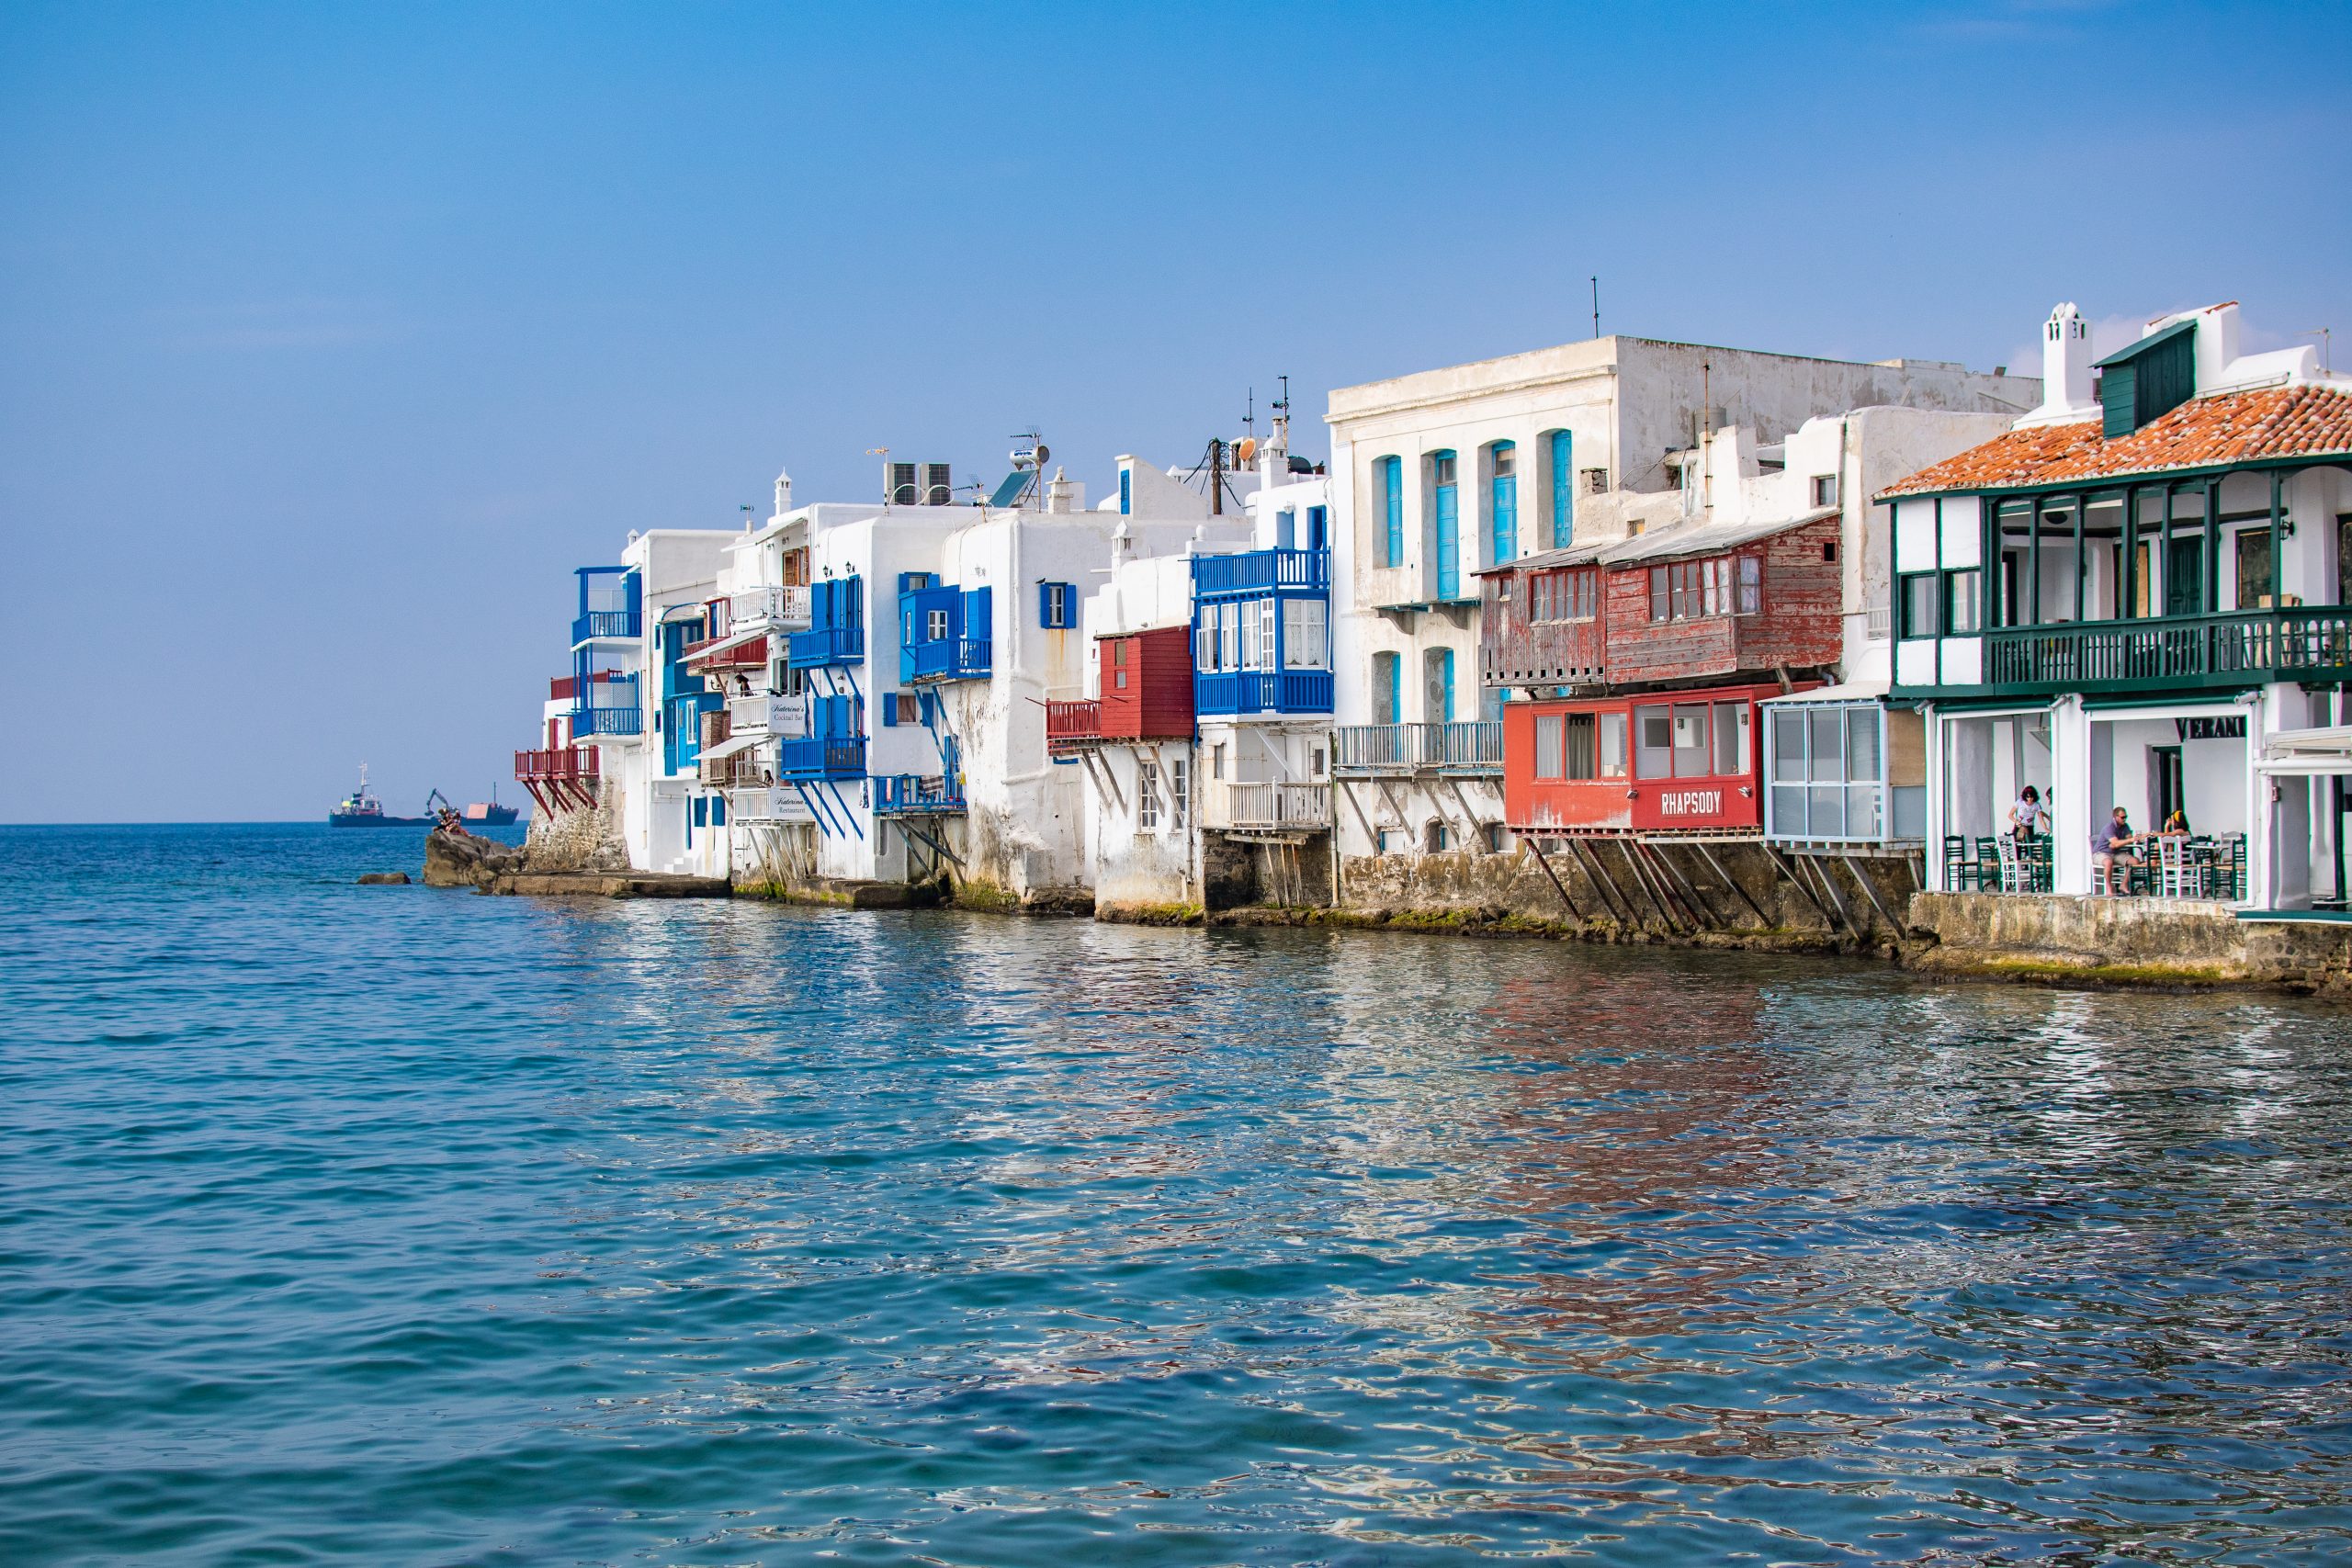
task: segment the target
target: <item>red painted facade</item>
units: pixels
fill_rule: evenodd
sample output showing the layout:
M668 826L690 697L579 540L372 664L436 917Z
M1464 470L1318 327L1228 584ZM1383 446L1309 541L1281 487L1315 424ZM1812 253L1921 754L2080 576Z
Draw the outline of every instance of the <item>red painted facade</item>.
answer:
M1483 683L1495 687L1667 685L1829 668L1842 653L1840 519L1831 514L1711 552L1679 550L1677 534L1663 535L1646 550L1639 537L1616 546L1535 557L1515 567L1484 573L1481 660Z
M1503 712L1506 816L1513 832L1538 835L1571 832L1753 831L1761 829L1761 718L1756 704L1782 691L1777 682L1634 695L1506 704Z
M1098 638L1099 686L1103 739L1185 739L1193 734L1194 715L1193 655L1190 626L1177 626Z

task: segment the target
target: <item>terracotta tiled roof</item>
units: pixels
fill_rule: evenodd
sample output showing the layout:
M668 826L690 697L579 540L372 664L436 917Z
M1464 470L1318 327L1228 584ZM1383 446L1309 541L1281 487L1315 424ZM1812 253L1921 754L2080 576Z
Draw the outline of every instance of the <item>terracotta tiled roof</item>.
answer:
M1880 497L2012 488L2149 474L2278 457L2352 455L2352 393L2322 387L2304 386L2222 394L2192 400L2125 437L2106 441L2098 420L2014 431L1919 471L1882 491Z

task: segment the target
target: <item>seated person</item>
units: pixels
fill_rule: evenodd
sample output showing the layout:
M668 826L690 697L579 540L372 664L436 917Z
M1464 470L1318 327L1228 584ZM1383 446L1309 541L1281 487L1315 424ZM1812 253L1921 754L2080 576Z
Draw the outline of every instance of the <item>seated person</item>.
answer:
M2112 897L2120 892L2118 867L2133 868L2144 863L2140 856L2131 852L2142 838L2130 827L2126 808L2119 806L2113 809L2110 820L2092 840L2093 853L2107 871L2108 893ZM2126 881L2130 873L2127 869L2122 874Z
M2186 817L2184 809L2176 808L2166 818L2160 831L2161 836L2171 837L2189 837L2192 831Z

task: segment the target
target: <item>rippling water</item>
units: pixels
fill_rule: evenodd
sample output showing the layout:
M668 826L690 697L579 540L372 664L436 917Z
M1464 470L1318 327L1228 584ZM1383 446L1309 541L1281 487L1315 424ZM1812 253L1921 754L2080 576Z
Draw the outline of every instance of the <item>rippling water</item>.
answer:
M1928 986L1873 966L1364 934L1182 931L704 903L549 903L350 885L356 871L414 863L417 834L297 829L0 830L0 1562L58 1562L1250 1564L1475 1562L2319 1562L2352 1560L2352 1385L2346 1385L2352 1019L2301 1002Z

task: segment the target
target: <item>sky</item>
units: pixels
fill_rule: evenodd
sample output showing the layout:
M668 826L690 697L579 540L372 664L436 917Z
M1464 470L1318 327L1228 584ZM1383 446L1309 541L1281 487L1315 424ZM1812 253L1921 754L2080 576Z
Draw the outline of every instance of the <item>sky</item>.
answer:
M0 579L16 721L0 730L0 823L318 819L368 763L390 810L503 790L566 651L575 567L611 561L631 528L735 526L788 466L799 502L874 495L880 446L993 482L1016 434L1034 427L1099 496L1119 452L1188 463L1289 376L1303 450L1318 451L1330 388L1587 337L1597 275L1603 330L1843 358L1912 356L2034 370L2037 323L2069 299L2114 343L2157 312L2235 298L2257 348L2327 325L2352 363L2352 7L2095 4L1200 6L23 4L0 0Z

